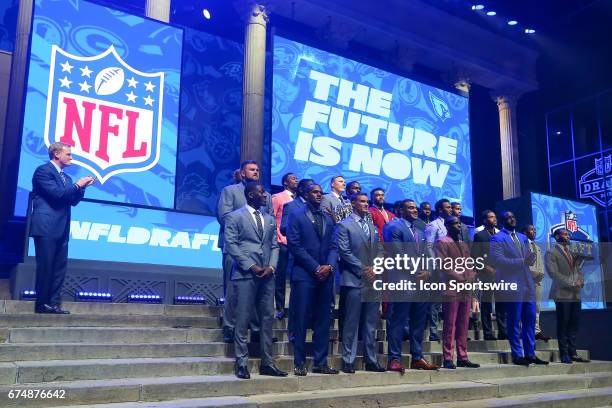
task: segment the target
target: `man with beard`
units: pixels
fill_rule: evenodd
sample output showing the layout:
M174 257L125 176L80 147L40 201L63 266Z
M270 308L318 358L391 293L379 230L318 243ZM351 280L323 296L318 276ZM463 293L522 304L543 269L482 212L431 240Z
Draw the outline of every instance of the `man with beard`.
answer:
M327 359L329 348L331 314L330 306L333 297L334 269L337 262L337 253L331 250L334 223L330 216L321 210L322 190L318 184L311 184L306 187L306 205L289 216L287 235L288 248L293 257L292 284L292 327L294 338L294 372L296 376L305 376L307 372L305 367L306 357L305 345L308 322L312 322L314 357L313 373L338 374L337 370L328 366Z

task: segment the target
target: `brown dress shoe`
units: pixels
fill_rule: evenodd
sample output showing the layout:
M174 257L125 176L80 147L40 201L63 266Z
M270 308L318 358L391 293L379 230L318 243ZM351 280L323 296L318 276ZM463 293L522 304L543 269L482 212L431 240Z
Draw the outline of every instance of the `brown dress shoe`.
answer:
M405 367L402 365L400 361L394 359L389 362L387 366L387 370L390 371L394 371L398 372L402 375L404 375L405 371Z
M421 360L412 361L410 365L411 370L412 369L425 370L438 370L440 367L434 364L432 364L428 363L425 359L419 359Z

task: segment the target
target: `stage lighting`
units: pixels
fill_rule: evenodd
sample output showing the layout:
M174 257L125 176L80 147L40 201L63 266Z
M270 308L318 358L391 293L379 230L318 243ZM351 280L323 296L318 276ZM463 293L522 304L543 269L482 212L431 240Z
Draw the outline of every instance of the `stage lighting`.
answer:
M24 300L35 300L37 296L37 294L35 290L25 290L21 292L21 299Z
M209 10L205 8L202 10L202 14L203 16L206 20L210 20L211 18L211 14Z
M556 135L560 135L563 133L560 131L556 131L556 133L555 131Z
M495 16L496 14L496 12L494 11L490 11L486 12L486 15L489 16Z
M525 28L525 33L527 34L531 34L535 33L535 30L533 29L528 29L530 28L526 29Z
M174 300L174 304L205 304L205 298L202 296L175 296Z
M127 298L127 302L130 303L158 303L156 304L162 303L162 298L160 295L140 294L130 294Z
M215 304L218 306L223 306L225 303L225 298L223 297L219 298L218 297L215 301Z
M508 25L513 26L518 24L519 23L515 20L511 20L507 22Z
M112 296L110 293L102 292L77 292L75 296L75 301L83 301L112 302Z
M485 6L481 4L475 4L477 5L472 5L472 10L480 10L484 9Z

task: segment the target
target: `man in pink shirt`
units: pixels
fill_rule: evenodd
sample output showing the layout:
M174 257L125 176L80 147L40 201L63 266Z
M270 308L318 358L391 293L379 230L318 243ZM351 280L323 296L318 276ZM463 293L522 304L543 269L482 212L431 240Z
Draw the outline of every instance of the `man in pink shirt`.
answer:
M298 179L296 175L292 173L287 173L282 178L282 184L284 188L282 192L272 195L271 199L275 217L277 222L277 237L280 247L279 258L277 268L275 272L275 294L276 318L282 319L284 316L286 277L286 272L288 260L287 241L286 237L282 234L280 229L283 212L283 205L293 200L296 194L298 183Z

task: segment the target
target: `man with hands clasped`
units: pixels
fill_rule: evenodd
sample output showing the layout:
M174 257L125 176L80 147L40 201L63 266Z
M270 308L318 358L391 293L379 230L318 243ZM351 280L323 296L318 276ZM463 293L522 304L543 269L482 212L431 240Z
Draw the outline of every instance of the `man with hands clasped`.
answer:
M248 360L247 330L253 314L256 310L260 320L261 365L259 371L261 375L284 376L288 374L275 367L272 355L272 331L274 315L274 272L278 259L279 250L276 232L276 222L274 217L260 210L266 205L268 196L261 183L253 181L245 184L244 189L247 204L225 216L225 249L232 258L231 284L235 295L228 301L235 302L234 307L236 319L234 342L236 360L235 365L235 373L238 378L249 379Z
M293 256L292 285L292 328L294 336L294 372L296 376L305 376L307 372L305 366L306 357L305 346L307 329L312 321L314 354L313 373L338 374L337 370L328 366L327 359L329 348L331 313L330 306L333 295L334 273L339 254L331 247L334 223L330 215L321 209L323 195L321 186L317 184L309 184L305 189L306 205L290 214L286 233L288 249Z
M33 174L32 183L33 188L31 193L32 209L30 220L30 235L34 238L36 261L36 286L37 298L35 306L35 313L62 314L68 314L68 311L61 309L61 291L67 268L68 247L71 213L71 206L76 206L84 196L85 189L97 180L92 176L83 177L73 183L71 178L64 172L64 168L72 164L71 146L57 141L48 147L49 162L38 167Z

